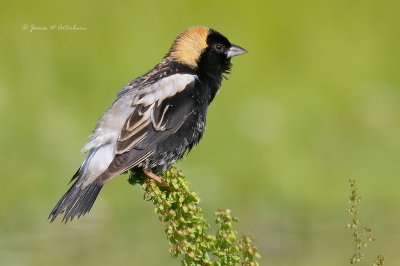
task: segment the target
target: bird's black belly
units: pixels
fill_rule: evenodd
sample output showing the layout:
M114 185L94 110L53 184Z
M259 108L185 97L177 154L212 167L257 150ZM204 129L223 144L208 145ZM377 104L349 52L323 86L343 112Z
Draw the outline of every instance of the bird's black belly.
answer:
M150 169L154 172L158 173L165 172L175 162L183 157L185 153L190 151L193 146L197 144L200 140L204 132L205 128L205 113L201 115L198 111L194 111L186 120L182 125L175 133L168 137L157 145L155 153L149 158L148 165Z

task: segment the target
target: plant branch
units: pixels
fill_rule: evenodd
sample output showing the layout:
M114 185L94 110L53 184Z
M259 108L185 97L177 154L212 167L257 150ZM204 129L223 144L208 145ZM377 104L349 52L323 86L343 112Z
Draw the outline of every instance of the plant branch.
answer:
M217 234L207 234L207 230L211 227L205 219L202 210L199 205L200 199L197 193L191 190L189 185L181 171L172 168L163 174L162 178L169 186L169 190L158 186L153 180L147 179L139 173L130 171L130 176L128 181L132 184L141 184L144 190L144 198L152 202L155 207L155 211L158 215L160 220L165 223L165 232L171 246L169 253L174 257L179 257L183 266L184 265L259 265L255 258L260 258L256 246L252 245L252 241L250 237L242 236L237 241L237 231L233 230L234 223L238 222L238 218L231 216L231 211L219 209L215 214L216 218L215 222L218 226Z

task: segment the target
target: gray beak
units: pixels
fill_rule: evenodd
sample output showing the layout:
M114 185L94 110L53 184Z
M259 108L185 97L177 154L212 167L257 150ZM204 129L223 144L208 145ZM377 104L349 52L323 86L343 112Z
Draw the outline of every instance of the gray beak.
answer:
M240 47L234 44L233 43L231 47L227 52L227 57L229 58L243 54L249 52L243 48Z

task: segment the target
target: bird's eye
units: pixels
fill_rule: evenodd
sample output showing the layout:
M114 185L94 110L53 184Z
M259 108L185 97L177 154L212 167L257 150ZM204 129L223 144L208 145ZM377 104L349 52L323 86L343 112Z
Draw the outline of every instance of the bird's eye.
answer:
M216 48L217 51L222 51L223 49L223 48L222 44L216 44L215 48Z

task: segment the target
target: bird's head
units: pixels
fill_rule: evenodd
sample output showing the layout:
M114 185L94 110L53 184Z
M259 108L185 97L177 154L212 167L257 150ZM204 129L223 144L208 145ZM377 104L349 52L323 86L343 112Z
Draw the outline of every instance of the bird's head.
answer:
M231 57L243 54L247 52L246 50L230 42L225 36L214 30L206 27L196 26L197 27L192 27L186 30L177 37L167 55L167 57L191 68L205 73L220 74L229 72L231 65L230 61Z

